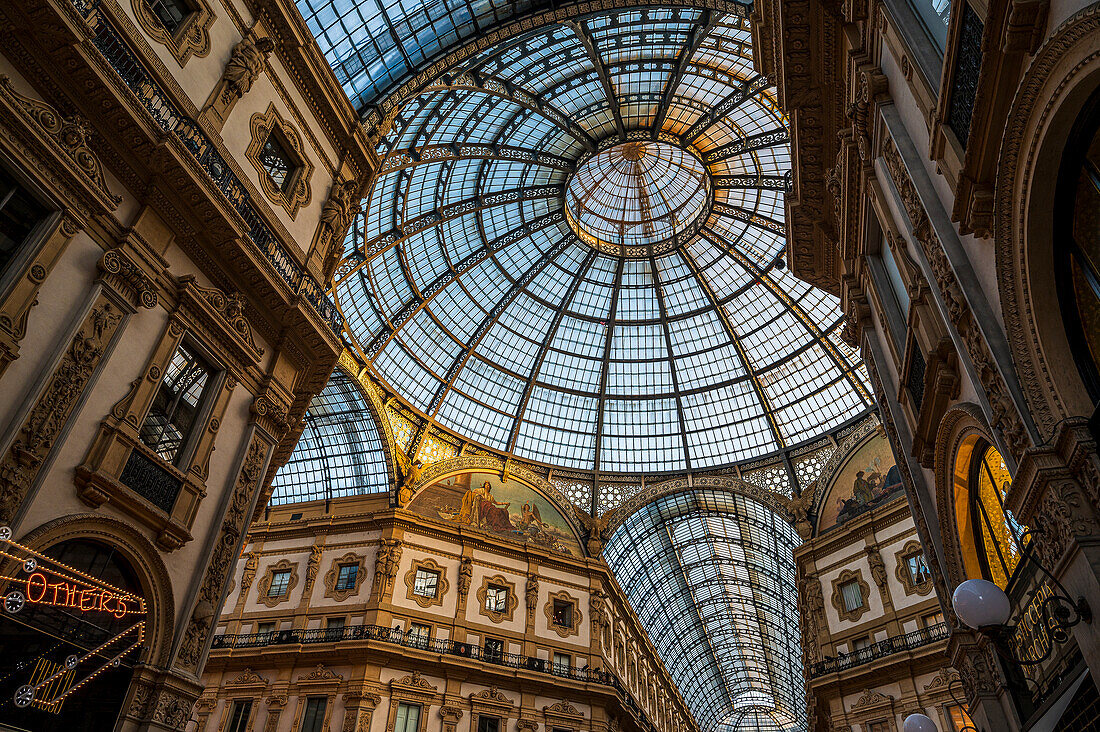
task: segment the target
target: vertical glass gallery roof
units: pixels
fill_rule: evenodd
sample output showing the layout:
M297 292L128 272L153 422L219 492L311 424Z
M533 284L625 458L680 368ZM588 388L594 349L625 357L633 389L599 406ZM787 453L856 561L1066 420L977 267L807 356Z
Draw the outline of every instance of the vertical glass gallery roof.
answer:
M381 109L380 171L349 237L333 290L355 349L394 393L423 418L481 446L559 468L626 473L674 472L714 468L772 454L826 434L872 407L860 358L840 338L842 316L835 298L805 284L783 269L785 192L789 184L788 132L768 81L754 72L746 7L730 3L726 12L655 6L570 16L567 8L540 15L522 3L384 4L301 1L300 6L350 95L371 119ZM464 45L463 39L489 24L498 29ZM430 56L432 73L408 73ZM401 92L382 93L393 82Z
M806 729L793 550L799 541L791 526L766 507L744 497L704 489L660 498L630 517L613 535L603 553L700 727L712 731L792 732Z

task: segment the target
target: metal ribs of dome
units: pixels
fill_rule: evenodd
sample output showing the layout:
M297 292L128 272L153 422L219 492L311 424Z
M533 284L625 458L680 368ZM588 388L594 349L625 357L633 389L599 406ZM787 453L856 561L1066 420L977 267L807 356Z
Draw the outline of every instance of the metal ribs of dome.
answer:
M872 407L859 355L839 338L842 318L834 298L811 288L783 270L783 195L790 179L786 128L767 81L753 72L747 19L687 8L651 7L594 14L526 31L469 55L404 100L379 148L381 171L349 236L334 290L355 347L392 390L435 425L488 448L559 468L633 474L712 469L783 451L834 430ZM569 227L563 201L569 177L600 149L633 140L660 142L685 149L705 163L713 188L710 212L673 247L629 258L585 246Z

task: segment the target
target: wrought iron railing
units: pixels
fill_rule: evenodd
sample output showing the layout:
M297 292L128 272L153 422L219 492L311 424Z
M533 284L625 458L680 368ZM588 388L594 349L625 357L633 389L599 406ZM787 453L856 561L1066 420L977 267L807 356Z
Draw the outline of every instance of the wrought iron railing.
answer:
M478 645L443 639L432 639L416 633L407 633L398 628L373 625L351 625L338 628L280 630L261 633L214 636L212 643L213 649L250 648L275 645L329 643L351 641L371 640L435 653L478 660L492 664L609 686L615 690L623 704L632 711L639 724L651 732L657 732L656 728L615 674L600 669L580 668L571 665L557 664L544 659L503 652L494 648L484 648Z
M834 673L869 663L875 660L900 652L912 650L946 639L951 635L946 623L941 623L902 635L895 636L876 642L854 652L814 663L810 670L810 677L815 678L830 673Z
M302 295L325 321L333 332L339 334L343 326L339 312L316 279L293 260L252 204L251 196L213 143L196 122L182 113L158 85L102 9L98 0L69 0L90 28L92 43L160 129L177 137L248 227L248 236L259 249L273 269L286 283L293 293Z
M183 484L181 480L135 447L130 454L118 481L167 513L171 513Z

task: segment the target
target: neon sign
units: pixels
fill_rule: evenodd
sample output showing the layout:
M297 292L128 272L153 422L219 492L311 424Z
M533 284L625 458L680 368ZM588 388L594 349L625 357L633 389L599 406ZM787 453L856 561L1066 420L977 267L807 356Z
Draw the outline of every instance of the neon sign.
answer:
M25 581L26 589L25 598L28 603L52 606L78 610L82 612L107 612L117 618L121 618L128 614L143 613L144 609L130 608L127 604L127 596L104 588L86 587L64 580L52 582L41 572L34 572Z

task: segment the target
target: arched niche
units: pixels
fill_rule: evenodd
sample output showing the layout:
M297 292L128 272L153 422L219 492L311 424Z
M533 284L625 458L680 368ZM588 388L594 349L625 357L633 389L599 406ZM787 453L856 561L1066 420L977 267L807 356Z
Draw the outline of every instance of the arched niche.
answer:
M1063 418L1092 414L1093 404L1076 365L1058 296L1056 259L1057 189L1049 181L1057 180L1068 141L1083 110L1100 86L1100 5L1094 4L1066 19L1041 47L1027 71L1009 113L998 166L994 228L997 274L1005 328L1022 387L1035 423L1044 438L1050 438Z
M814 514L815 535L820 535L904 494L904 485L888 439L880 425L875 428L863 431L839 448L823 471L818 482L820 486Z
M437 462L425 469L406 508L427 518L483 532L501 538L535 546L554 552L577 557L585 557L584 544L575 522L576 508L546 480L524 468L507 463L495 457L478 455L457 457Z

